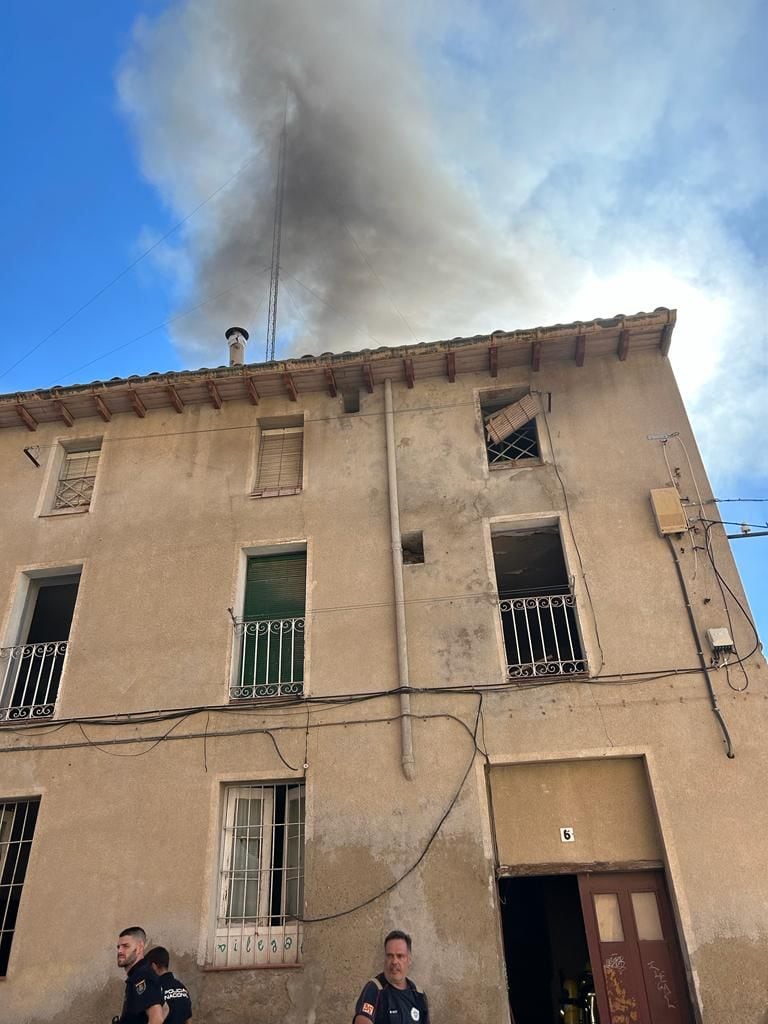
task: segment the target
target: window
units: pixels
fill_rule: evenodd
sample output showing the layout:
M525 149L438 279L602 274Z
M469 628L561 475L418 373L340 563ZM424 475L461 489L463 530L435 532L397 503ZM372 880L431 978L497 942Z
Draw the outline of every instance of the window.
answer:
M297 919L303 914L305 789L303 783L258 784L250 783L226 786L219 872L216 927L213 962L215 966L251 966L300 962L303 927Z
M13 938L17 921L23 886L25 879L38 812L39 800L21 800L10 802L0 801L0 977L6 977Z
M500 610L506 654L507 673L510 678L522 678L546 675L565 675L586 673L576 615L576 605L565 563L558 526L552 525L533 529L493 533L492 542Z
M53 717L64 663L79 585L79 573L30 580L19 637L24 642L10 647L0 648L0 720L14 721Z
M498 467L529 459L539 458L540 454L535 418L540 408L538 398L527 391L506 389L481 393L480 400L488 461L489 465Z
M239 641L239 657L238 674L230 689L230 698L234 700L279 696L300 696L303 692L306 572L306 551L248 557L242 619L235 621L236 634Z
M53 502L53 510L86 510L90 507L101 448L101 439L65 446Z
M299 493L302 488L303 450L303 426L286 426L273 429L262 429L261 434L255 485L252 494L261 497L285 495Z

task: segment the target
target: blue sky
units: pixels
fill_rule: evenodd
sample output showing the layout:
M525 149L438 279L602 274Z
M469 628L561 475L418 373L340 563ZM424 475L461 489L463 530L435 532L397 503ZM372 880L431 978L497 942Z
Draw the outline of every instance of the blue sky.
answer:
M680 309L671 357L719 497L768 497L766 293L768 254L764 46L768 17L758 2L571 4L563 0L517 0L509 3L401 2L208 0L49 4L9 0L4 6L2 131L7 153L0 204L5 239L1 275L0 392L223 362L223 329L238 321L255 329L250 358L261 359L274 141L289 81L294 173L287 190L281 347L314 352L567 321L667 305ZM768 537L732 545L763 633L768 632ZM722 511L736 522L766 523L768 503L726 504ZM151 254L122 274L151 245ZM100 289L122 276L79 313Z

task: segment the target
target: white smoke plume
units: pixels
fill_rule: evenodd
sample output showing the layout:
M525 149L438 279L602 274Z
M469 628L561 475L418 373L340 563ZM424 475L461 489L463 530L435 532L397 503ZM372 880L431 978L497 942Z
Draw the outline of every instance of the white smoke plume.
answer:
M757 77L763 65L755 24L760 8L750 0L735 0L725 8L697 0L628 2L610 10L605 4L541 0L478 4L359 0L179 0L155 20L140 22L118 78L122 105L135 127L145 174L161 191L175 215L183 216L235 177L187 221L174 247L163 251L163 267L174 266L179 310L209 302L177 323L174 340L191 366L224 361L223 329L237 322L253 331L247 358L263 359L278 136L288 102L288 142L278 355L374 347L673 306L679 307L672 358L708 455L726 472L758 467L768 474L767 446L752 443L768 402L763 298L768 245L749 225L768 201L763 170L768 156Z

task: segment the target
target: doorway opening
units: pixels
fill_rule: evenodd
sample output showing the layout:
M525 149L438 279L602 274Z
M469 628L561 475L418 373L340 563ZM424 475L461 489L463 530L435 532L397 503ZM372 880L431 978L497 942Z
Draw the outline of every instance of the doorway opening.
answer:
M569 1024L593 1024L598 1020L587 940L580 900L578 881L575 875L502 878L498 881L511 1018L514 1024L552 1024L559 1021Z

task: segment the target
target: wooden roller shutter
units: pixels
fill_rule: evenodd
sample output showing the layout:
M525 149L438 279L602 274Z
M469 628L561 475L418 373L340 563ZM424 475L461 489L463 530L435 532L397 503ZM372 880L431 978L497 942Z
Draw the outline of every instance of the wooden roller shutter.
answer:
M261 435L256 483L253 491L254 495L267 496L296 493L302 490L303 427L287 427L283 428L264 430Z

